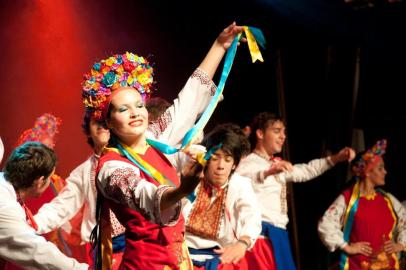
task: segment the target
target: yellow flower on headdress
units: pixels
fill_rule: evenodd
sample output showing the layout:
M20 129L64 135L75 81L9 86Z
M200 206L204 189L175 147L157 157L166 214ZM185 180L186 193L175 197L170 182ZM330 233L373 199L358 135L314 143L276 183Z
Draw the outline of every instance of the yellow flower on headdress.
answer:
M126 53L126 58L131 61L134 62L135 61L134 58L135 58L133 53L127 52Z
M109 72L110 70L111 69L107 66L104 66L101 71L102 74L105 74Z
M120 83L118 82L116 82L111 86L112 90L115 90L119 88L120 87Z
M91 70L91 74L92 76L96 76L100 73L99 72L93 69Z
M108 66L112 66L115 62L117 60L113 57L109 57L106 61L106 65Z
M116 72L120 77L123 73L124 71L124 68L120 65L121 66L117 67Z
M145 73L140 74L137 78L139 83L140 82L143 85L147 84L152 82L152 78L147 74Z
M129 76L127 80L127 84L130 85L132 85L134 81L134 78L131 76Z

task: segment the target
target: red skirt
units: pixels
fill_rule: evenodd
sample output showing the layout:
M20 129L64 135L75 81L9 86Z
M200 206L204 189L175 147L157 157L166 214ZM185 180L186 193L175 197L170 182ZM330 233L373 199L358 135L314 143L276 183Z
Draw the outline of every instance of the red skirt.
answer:
M266 238L261 237L257 239L257 240L252 250L246 252L245 257L247 262L251 269L259 269L276 270L277 268L275 262L273 248L271 242Z

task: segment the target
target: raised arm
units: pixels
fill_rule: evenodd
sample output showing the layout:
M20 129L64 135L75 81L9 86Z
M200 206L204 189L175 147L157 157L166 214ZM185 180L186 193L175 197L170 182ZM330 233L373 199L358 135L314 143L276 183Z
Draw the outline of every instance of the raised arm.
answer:
M231 44L236 35L242 31L242 27L236 26L234 22L228 27L218 36L205 57L199 66L190 77L182 90L169 108L154 122L148 127L147 137L158 140L173 146L180 144L185 134L194 124L198 118L203 112L208 105L215 91L216 85L211 81L227 49Z

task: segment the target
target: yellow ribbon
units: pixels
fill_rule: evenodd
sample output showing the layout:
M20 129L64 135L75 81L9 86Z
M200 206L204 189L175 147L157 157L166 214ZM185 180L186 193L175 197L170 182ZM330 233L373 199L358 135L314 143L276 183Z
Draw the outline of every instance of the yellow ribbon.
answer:
M147 170L151 177L152 177L161 185L166 185L173 186L175 185L156 169L151 165L140 157L132 148L121 142L120 144L121 144L125 151L127 151L131 156L137 162ZM123 155L123 153L120 153L119 149L115 148L105 148L105 151L112 151L117 153Z
M243 26L244 31L246 36L249 49L251 56L253 64L254 63L258 60L262 62L264 62L262 55L259 49L259 47L254 36L248 26Z

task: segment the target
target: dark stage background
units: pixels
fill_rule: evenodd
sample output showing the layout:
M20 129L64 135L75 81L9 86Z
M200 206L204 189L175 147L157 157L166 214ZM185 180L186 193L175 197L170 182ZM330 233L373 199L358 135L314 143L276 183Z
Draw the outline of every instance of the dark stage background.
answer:
M394 194L401 201L406 199L406 195L402 165L405 160L406 111L404 103L406 46L403 36L406 17L405 3L389 3L377 0L375 8L355 9L338 0L323 1L318 0L205 1L197 2L175 1L123 1L102 0L98 1L62 0L1 0L0 5L0 46L1 52L0 79L0 134L6 147L6 156L10 153L21 132L31 127L38 116L46 111L62 118L63 122L57 139L56 150L59 158L58 173L64 177L91 153L80 127L82 111L80 83L83 75L94 62L117 52L131 51L149 58L155 64L156 94L169 100L174 98L193 71L198 65L221 30L235 20L238 24L255 26L262 29L267 40L267 47L263 54L266 63L251 64L246 45L240 47L224 93L225 99L218 107L205 131L220 122L232 121L244 126L257 112L267 110L279 112L285 108L288 127L288 153L292 162L304 162L351 144L353 128L364 130L365 142L368 147L381 138L388 138L386 162L388 172L386 190ZM317 220L339 193L347 179L347 165L340 165L314 181L293 186L295 203L296 223L298 230L301 269L325 269L332 258L318 239L316 230ZM359 59L359 77L355 66ZM354 88L358 88L358 94L354 95Z

